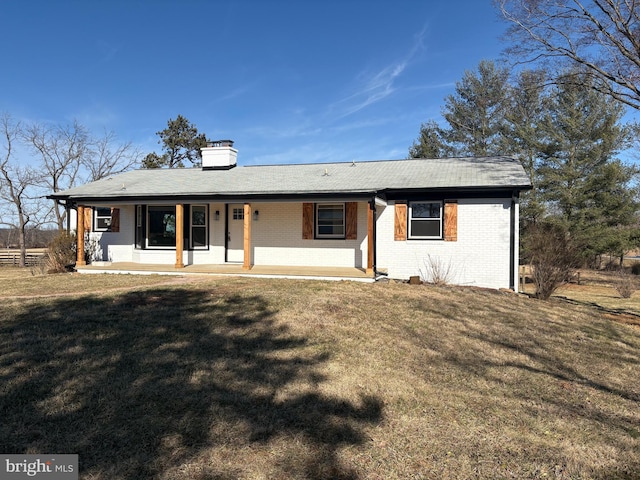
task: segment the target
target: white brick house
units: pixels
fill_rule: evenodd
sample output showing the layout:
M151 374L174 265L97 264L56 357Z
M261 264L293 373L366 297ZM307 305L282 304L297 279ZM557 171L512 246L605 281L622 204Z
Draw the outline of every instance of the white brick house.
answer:
M85 265L85 233L97 247L95 259L117 264L166 265L181 269L187 266L240 264L246 273L259 266L320 267L342 267L362 270L371 279L384 275L402 280L418 274L429 281L434 265L447 270L450 283L512 289L516 286L518 262L518 213L520 192L531 187L520 162L507 157L396 160L361 162L236 167L237 152L230 141L221 141L203 149L203 168L140 170L123 173L49 196L78 212L78 261L79 270Z

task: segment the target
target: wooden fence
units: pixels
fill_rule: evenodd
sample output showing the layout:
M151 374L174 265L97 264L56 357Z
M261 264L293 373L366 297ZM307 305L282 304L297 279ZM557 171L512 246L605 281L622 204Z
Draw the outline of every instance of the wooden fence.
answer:
M10 250L0 250L0 266L19 266L20 262L20 251L12 249ZM34 266L39 264L44 258L45 254L45 250L41 249L36 250L28 250L25 259L25 266Z

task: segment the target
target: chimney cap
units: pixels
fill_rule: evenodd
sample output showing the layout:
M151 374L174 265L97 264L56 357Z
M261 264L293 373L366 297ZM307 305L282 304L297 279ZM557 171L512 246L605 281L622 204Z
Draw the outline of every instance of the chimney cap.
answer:
M207 147L233 147L234 140L230 140L226 139L228 140L218 140L208 141L207 143Z

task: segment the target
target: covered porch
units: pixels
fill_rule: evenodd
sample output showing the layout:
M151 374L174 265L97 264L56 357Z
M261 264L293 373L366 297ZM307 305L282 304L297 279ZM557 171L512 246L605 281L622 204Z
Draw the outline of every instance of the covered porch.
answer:
M77 252L76 267L84 272L107 271L174 273L226 274L235 275L243 273L252 276L279 276L343 278L374 278L375 208L372 200L338 202L341 216L340 235L321 236L316 230L315 203L295 200L281 201L264 201L257 204L202 201L195 206L201 209L199 243L194 244L194 204L168 202L164 205L117 204L118 208L110 207L112 216L111 229L97 233L93 241L102 242L107 235L102 251L89 262L85 254L86 235L91 233L93 205L77 205L78 218L85 220L77 223ZM145 208L163 209L166 227L162 237L165 243L154 243L144 239L152 234Z
M375 281L373 273L369 273L364 269L352 267L324 267L255 265L249 270L245 269L243 264L211 264L189 265L178 267L173 265L157 264L143 264L132 262L95 262L89 265L77 265L76 269L79 273L88 274L109 273L113 274L174 275L195 275L242 276L272 278L290 278L328 280L346 280L366 282L371 282Z

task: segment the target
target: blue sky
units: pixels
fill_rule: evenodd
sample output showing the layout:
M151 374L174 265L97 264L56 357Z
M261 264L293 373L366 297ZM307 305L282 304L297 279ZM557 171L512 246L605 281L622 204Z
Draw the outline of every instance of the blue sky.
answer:
M422 122L438 117L445 96L451 93L465 70L475 69L481 59L497 59L504 45L498 39L504 28L490 0L378 0L149 1L134 0L84 1L16 1L3 2L0 18L2 26L0 92L0 110L22 121L69 123L76 119L96 134L113 130L121 141L133 141L146 153L160 150L155 133L165 127L168 119L182 114L211 139L234 139L240 164L300 163L405 158Z

